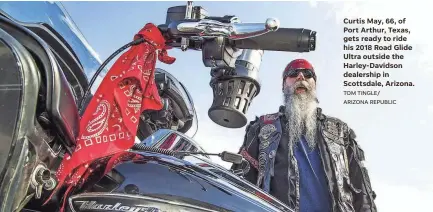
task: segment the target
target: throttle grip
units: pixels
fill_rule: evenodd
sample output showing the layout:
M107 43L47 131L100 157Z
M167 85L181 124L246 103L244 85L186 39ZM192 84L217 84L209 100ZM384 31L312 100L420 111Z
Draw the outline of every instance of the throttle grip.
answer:
M235 48L246 49L257 49L273 51L300 52L305 52L314 51L316 46L316 32L308 29L300 28L279 28L277 31L269 32L263 35L246 39L238 40L233 40Z

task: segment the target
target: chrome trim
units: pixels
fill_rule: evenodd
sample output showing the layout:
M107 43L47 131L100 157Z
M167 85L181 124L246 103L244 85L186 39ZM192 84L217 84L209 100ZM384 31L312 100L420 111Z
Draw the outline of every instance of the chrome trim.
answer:
M185 19L191 19L192 17L192 9L193 11L192 1L188 1L187 4L185 14ZM187 38L183 38L185 37L181 38L181 49L182 51L186 51L188 48L188 42Z
M256 70L260 70L261 62L262 62L262 58L264 54L264 51L262 50L257 50L245 49L239 57L237 57L237 60L240 61L240 60L248 62L252 64Z
M195 33L198 35L206 37L207 36L224 36L229 38L233 40L249 38L265 34L274 31L278 30L280 24L278 19L273 18L269 18L263 23L223 23L218 21L205 19L201 20L197 22L187 22L181 23L176 26L177 30L182 33Z
M104 196L111 197L122 197L134 199L144 200L151 201L159 203L167 204L175 206L187 207L208 212L217 212L217 211L186 203L183 203L176 201L165 200L157 198L139 195L134 195L118 193L113 193L95 192L91 192L93 193L76 194L78 195L71 196L68 200L70 208L75 212L72 201L73 202L75 198L93 198L91 197L99 198L103 198ZM135 205L137 206L141 206L143 207L145 205Z
M161 137L161 139L153 144L152 146L158 148L162 143L164 141L171 135L174 134L178 135L177 136L176 140L174 141L172 146L175 146L182 137L196 147L198 151L196 152L200 152L207 153L197 142L190 137L185 134L178 131L173 130L169 129L160 129L165 131L167 131L163 133L166 133L165 136ZM207 158L209 158L208 155ZM171 150L173 149L168 149Z
M22 84L20 85L23 89L20 104L20 108L19 119L16 121L22 121L18 123L15 135L15 148L22 148L9 153L10 154L20 154L19 159L16 164L16 169L9 169L5 174L3 180L9 183L1 184L1 190L4 194L3 202L0 206L0 211L14 211L11 209L19 207L20 203L26 197L27 189L30 183L29 178L32 172L30 163L35 162L25 160L30 153L29 150L29 142L26 133L31 132L30 126L33 126L34 118L27 118L30 117L35 117L35 109L31 107L37 104L37 98L30 98L27 96L37 96L38 94L40 82L40 75L35 63L32 61L32 57L31 55L24 46L8 33L2 29L0 29L0 37L13 53L18 61L18 68L21 69ZM22 70L31 70L27 72ZM25 75L24 73L29 73L29 75ZM8 172L12 172L12 174L8 174ZM25 104L22 103L26 100Z

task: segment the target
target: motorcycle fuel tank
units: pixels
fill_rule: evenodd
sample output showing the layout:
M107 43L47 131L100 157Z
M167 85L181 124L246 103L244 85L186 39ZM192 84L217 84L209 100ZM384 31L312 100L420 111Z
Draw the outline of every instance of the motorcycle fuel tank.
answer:
M216 174L184 160L161 154L135 151L130 153L128 157L133 159L120 163L112 169L110 173L95 181L89 180L78 194L71 196L68 200L68 211L72 212L99 211L153 211L158 212L167 211L234 211L238 212L249 211L291 211L287 209L280 209L266 201L233 185L226 180Z

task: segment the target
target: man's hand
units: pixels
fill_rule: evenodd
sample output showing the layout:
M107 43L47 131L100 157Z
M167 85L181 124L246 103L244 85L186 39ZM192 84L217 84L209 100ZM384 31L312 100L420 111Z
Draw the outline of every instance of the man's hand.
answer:
M250 182L255 184L257 180L258 170L258 160L257 162L258 154L258 150L259 140L258 136L260 128L257 116L256 119L248 124L246 128L246 132L244 137L244 141L238 153L244 157L244 162L238 165L233 165L231 168L232 171L237 173L242 172L243 177Z

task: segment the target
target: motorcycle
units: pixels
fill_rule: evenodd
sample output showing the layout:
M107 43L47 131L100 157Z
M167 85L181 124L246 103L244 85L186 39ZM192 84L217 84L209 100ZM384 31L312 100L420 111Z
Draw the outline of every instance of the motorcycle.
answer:
M0 122L0 173L0 211L57 211L61 208L60 200L64 198L67 211L292 211L287 206L242 178L242 170L228 170L211 161L208 155L218 155L225 161L244 165L245 170L249 168L240 155L228 152L213 154L205 152L192 138L197 130L198 124L193 101L185 86L167 71L156 68L155 79L159 94L165 103L162 110L144 112L140 117L136 144L130 149L122 162L110 168L108 173L103 171L108 165L90 164L93 172L86 182L65 197L63 188L46 204L42 204L50 195L58 183L54 175L65 154L75 149L80 117L92 97L90 90L100 73L104 71L108 60L101 64L61 4L48 2L13 2L0 4L0 69L3 76L0 80L0 94L2 101L0 111L3 116ZM246 113L253 100L259 93L258 71L264 51L308 52L315 50L316 32L306 29L281 28L277 19L269 19L264 23L243 23L235 16L214 17L208 15L205 9L190 2L185 5L168 8L166 22L157 27L170 42L166 44L181 51L192 50L202 51L203 65L211 68L210 73L214 99L208 115L215 123L228 128L238 128L247 125ZM25 11L31 11L32 16L23 15ZM88 75L93 75L92 80L87 79Z

